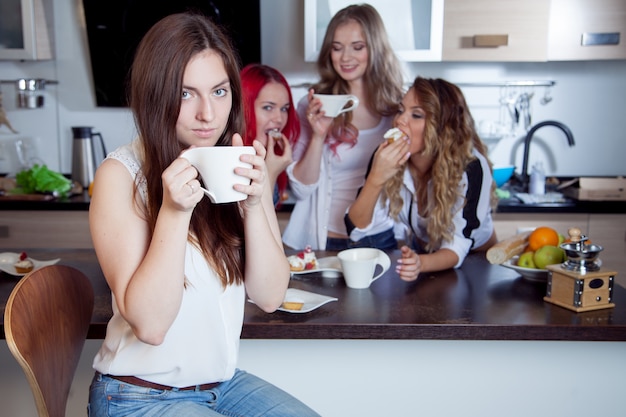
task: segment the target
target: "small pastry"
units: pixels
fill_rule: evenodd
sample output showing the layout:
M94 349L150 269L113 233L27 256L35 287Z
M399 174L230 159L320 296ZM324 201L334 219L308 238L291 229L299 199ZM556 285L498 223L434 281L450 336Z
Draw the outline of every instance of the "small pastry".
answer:
M20 255L19 259L14 265L15 270L16 268L16 272L22 274L30 272L34 269L34 265L32 261L28 258L26 253L22 252Z
M302 302L288 301L284 301L282 304L282 308L289 310L301 310L303 306L304 303Z
M394 128L389 129L384 135L384 137L387 141L390 144L397 140L401 138L404 134L400 129L394 127Z
M279 140L282 138L282 134L280 131L276 130L270 130L267 134L275 140Z
M291 272L295 272L308 271L317 268L317 258L313 250L310 245L308 245L302 252L298 252L298 254L289 256L287 258Z
M306 270L312 270L317 268L317 261L315 252L314 252L309 244L304 250L295 255L289 256L288 259L290 266L291 272L298 272Z

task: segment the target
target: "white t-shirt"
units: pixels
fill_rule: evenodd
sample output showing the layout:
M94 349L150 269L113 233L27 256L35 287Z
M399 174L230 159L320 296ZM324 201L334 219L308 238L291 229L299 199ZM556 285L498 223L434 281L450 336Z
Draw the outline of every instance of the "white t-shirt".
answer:
M167 333L162 344L155 346L144 343L138 340L120 313L113 296L113 316L109 322L105 339L93 362L94 369L104 374L133 376L156 383L177 387L182 387L228 380L233 376L237 362L245 299L244 285L232 285L223 290L219 278L210 267L199 250L187 242L185 260L185 275L188 282L178 314ZM145 179L139 170L140 165L132 144L119 148L107 156L123 163L140 186L141 195L145 200Z
M325 249L329 230L347 236L344 220L345 211L355 199L358 189L363 185L368 163L378 146L382 143L384 133L391 127L392 117L383 117L376 127L359 131L357 143L354 147L346 144L339 145L334 154L328 142L324 144L319 177L317 183L305 185L298 181L293 174L294 165L304 154L311 139L311 129L305 115L308 102L306 95L298 102L298 112L302 125L302 132L293 150L293 162L286 170L290 183L292 194L296 201L290 220L283 234L284 243L294 249L304 249L308 244L314 249Z

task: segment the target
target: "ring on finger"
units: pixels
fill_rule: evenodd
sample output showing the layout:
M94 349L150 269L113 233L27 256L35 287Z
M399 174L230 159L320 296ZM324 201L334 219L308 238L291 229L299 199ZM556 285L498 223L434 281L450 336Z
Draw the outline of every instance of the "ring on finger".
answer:
M195 192L195 188L193 184L188 183L186 184L190 187L191 191L191 194L194 194Z

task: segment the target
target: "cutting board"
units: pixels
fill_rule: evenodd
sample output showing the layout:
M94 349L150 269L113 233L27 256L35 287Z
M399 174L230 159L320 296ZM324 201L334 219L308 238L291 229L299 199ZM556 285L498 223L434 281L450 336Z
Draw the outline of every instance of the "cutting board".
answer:
M54 200L56 197L50 194L8 194L6 195L0 195L0 201L47 201Z

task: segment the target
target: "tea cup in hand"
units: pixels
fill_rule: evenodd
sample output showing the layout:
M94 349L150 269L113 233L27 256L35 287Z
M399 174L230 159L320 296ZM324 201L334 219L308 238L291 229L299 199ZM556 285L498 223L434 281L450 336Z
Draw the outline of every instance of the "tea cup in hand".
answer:
M209 147L198 147L187 150L181 156L189 161L198 171L204 186L202 189L214 204L234 202L243 200L247 198L247 194L238 191L233 188L235 184L250 185L250 179L234 173L236 167L252 168L251 164L240 161L240 156L246 154L254 155L256 152L252 146L211 146Z
M314 94L314 97L319 99L322 104L321 110L325 111L325 116L334 118L345 112L354 110L359 105L359 99L354 95L341 95L319 94ZM351 105L347 107L345 106L351 102Z
M384 274L390 267L391 262L389 256L384 252L378 249L372 248L354 248L341 251L337 254L341 264L342 271L346 284L349 288L360 289L368 288L373 282ZM377 264L383 269L375 276Z

